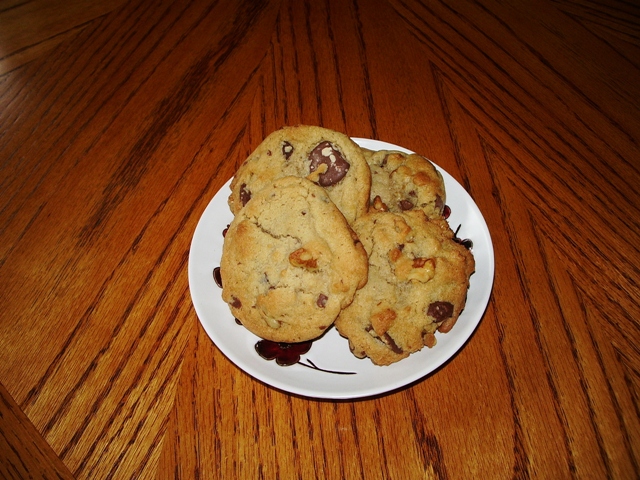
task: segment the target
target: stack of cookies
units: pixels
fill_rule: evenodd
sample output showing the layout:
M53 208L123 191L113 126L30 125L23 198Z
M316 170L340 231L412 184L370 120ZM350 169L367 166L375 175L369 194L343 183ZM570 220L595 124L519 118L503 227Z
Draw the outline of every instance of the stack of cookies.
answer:
M294 343L316 339L334 325L340 334L348 339L352 353L360 358L369 357L376 365L387 365L399 361L425 346L432 347L436 342L435 331L446 332L452 328L464 307L470 276L474 270L474 260L469 250L458 242L443 216L446 194L442 177L430 162L419 155L388 151L371 151L361 148L344 134L315 126L296 126L282 128L268 136L239 168L231 184L229 206L234 215L225 237L220 269L223 280L222 296L234 315L247 329L264 339L285 343Z

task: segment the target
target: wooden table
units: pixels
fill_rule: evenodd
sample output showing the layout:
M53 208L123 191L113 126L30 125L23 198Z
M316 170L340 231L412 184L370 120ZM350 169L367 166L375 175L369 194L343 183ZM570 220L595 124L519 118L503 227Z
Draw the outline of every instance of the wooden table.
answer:
M481 1L213 1L21 2L0 1L0 289L0 476L7 478L324 478L328 479L479 478L639 478L640 469L640 9L631 2L595 0ZM320 401L287 394L264 385L234 366L205 334L192 305L187 276L189 248L196 224L211 198L264 136L280 126L300 123L322 125L351 135L396 143L434 160L466 188L485 216L495 249L495 283L487 311L470 341L446 366L407 388L387 395L352 401Z

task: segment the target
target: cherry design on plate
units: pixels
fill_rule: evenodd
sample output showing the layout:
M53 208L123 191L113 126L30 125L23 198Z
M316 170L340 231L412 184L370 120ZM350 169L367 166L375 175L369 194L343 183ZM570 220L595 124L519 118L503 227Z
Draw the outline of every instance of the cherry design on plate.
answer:
M260 340L255 344L255 348L258 354L263 358L270 361L275 359L276 363L281 366L289 366L298 363L300 360L302 355L308 352L313 344L310 341L298 343L282 343L265 340Z
M309 368L327 373L346 375L352 375L357 372L346 372L323 369L317 366L310 359L306 359L307 364L301 360L301 356L309 351L312 345L313 341L309 341L297 343L288 343L276 342L262 339L255 344L256 352L263 358L270 361L275 359L276 363L280 366L289 366L297 364Z
M458 243L462 245L469 250L473 249L473 244L472 240L468 239L461 239L458 237L458 233L462 225L459 225L454 233L453 240ZM443 214L442 214L445 219L448 219L451 214L451 208L447 205L445 205L443 210Z
M460 224L454 233L454 235L453 240L458 243L465 247L466 249L471 250L473 247L473 243L471 239L460 239L457 235L460 229L461 225Z
M223 288L222 279L220 271L220 267L215 267L213 271L213 277L216 284L219 288Z

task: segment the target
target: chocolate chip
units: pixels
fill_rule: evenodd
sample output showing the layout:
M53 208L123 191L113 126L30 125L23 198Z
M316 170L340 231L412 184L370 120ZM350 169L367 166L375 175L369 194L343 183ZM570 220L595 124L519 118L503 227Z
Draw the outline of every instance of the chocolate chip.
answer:
M325 308L328 298L325 294L321 293L320 293L317 299L317 301L316 303L319 308Z
M385 333L381 338L385 344L389 346L394 353L398 354L402 354L403 350L397 345L391 336L387 333Z
M403 210L403 211L412 209L414 206L414 205L410 200L404 199L399 202L398 203L400 209Z
M310 172L314 172L318 169L320 165L327 165L327 170L319 175L318 180L319 185L325 187L334 185L344 178L351 165L346 161L340 152L328 141L324 141L319 144L313 149L309 155L310 165Z
M392 337L388 333L384 333L382 336L378 336L375 331L372 325L368 325L364 328L366 332L372 334L376 338L377 338L390 348L394 353L399 354L403 353L403 350L397 345Z
M427 315L431 316L435 318L437 322L441 322L448 318L452 317L454 309L454 306L449 302L437 301L430 304L427 311Z
M240 188L239 196L242 204L242 206L244 206L248 203L251 198L251 192L246 188L246 184L243 183Z
M242 303L241 302L237 297L233 297L233 302L232 300L231 306L238 309L242 307Z
M286 160L288 160L292 154L294 150L293 146L287 141L284 141L282 147L282 153Z

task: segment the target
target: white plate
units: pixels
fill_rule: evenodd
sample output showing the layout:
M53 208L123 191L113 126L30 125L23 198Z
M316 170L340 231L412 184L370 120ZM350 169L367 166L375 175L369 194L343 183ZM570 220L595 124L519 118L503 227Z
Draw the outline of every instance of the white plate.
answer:
M289 366L280 366L274 361L268 361L256 354L255 345L260 339L236 323L226 303L221 300L221 290L214 281L213 270L219 265L223 243L222 232L233 218L226 201L230 193L229 182L218 191L205 210L195 230L191 246L188 271L191 296L197 314L207 334L224 355L241 369L256 379L283 391L308 397L330 399L351 399L371 396L393 391L424 377L441 366L465 344L481 320L490 296L494 274L494 255L490 235L484 218L473 200L458 182L445 171L437 167L444 177L448 204L451 209L449 222L454 231L460 226L458 237L472 239L477 271L471 277L466 307L453 329L447 334L436 333L437 345L431 349L426 348L397 363L382 367L373 365L369 359L358 359L351 354L347 340L341 337L334 328L313 344L308 353L302 355L300 363ZM381 141L354 138L360 146L373 150L395 150L412 153L407 149Z

